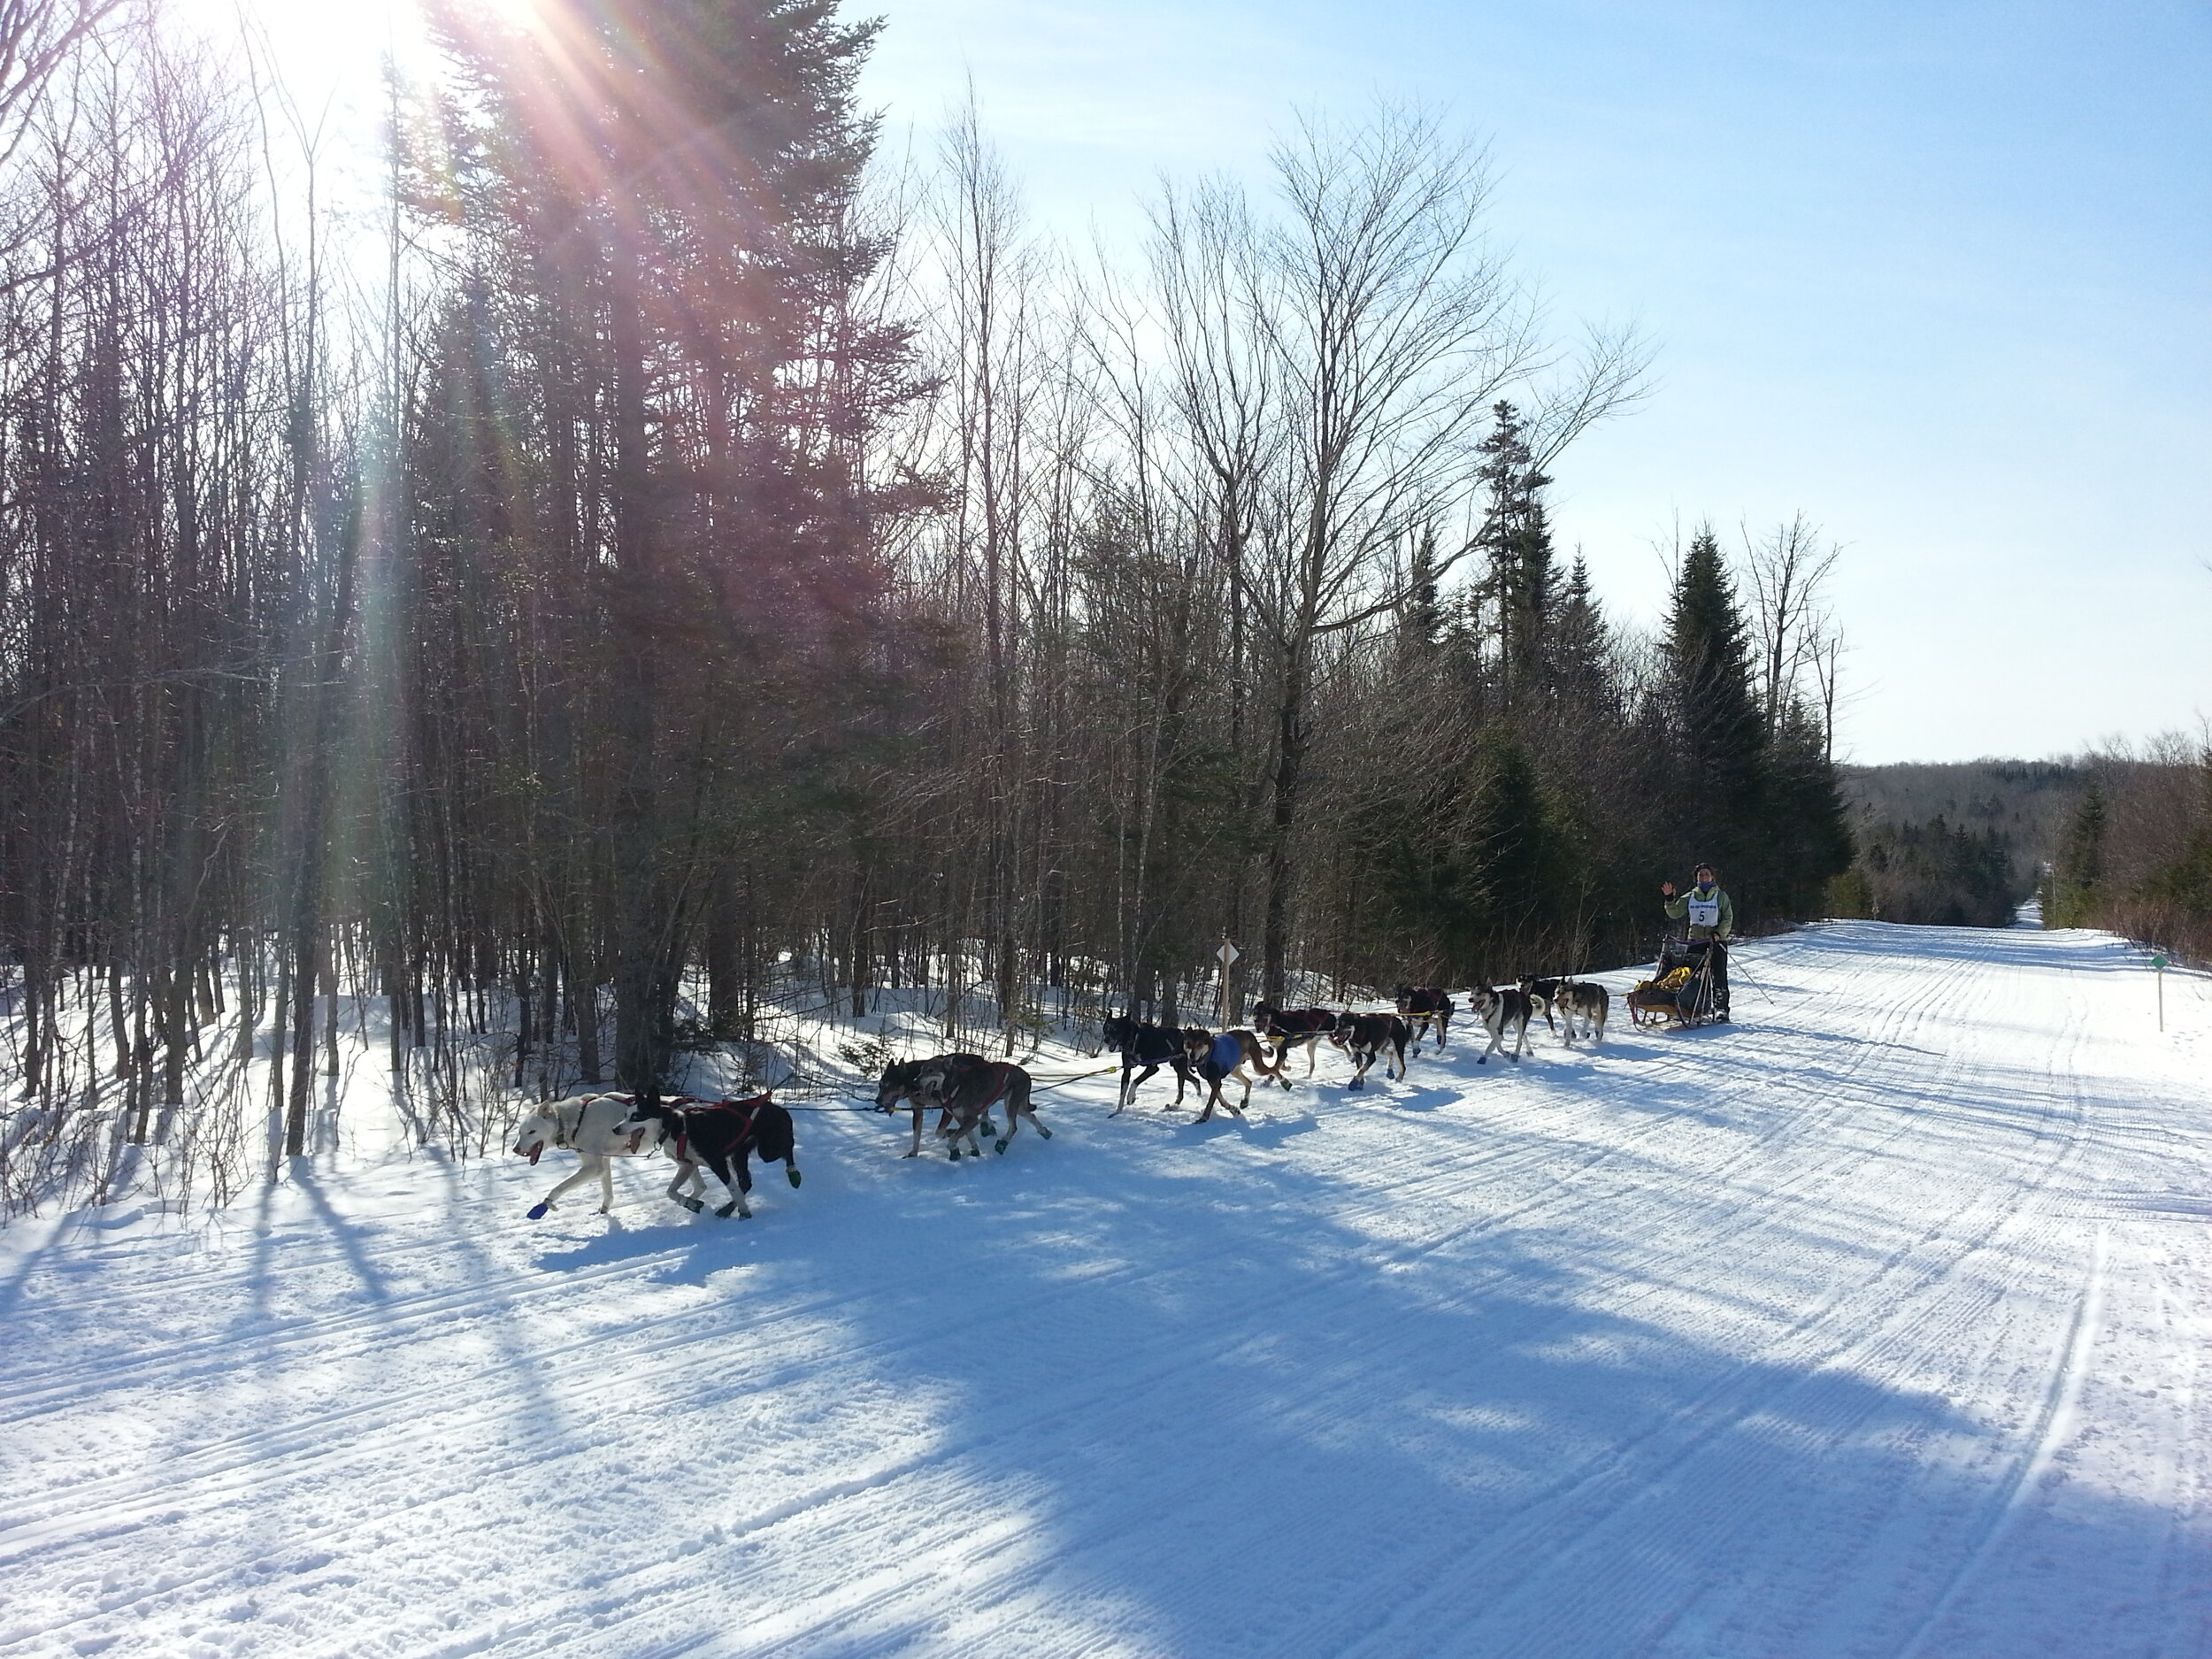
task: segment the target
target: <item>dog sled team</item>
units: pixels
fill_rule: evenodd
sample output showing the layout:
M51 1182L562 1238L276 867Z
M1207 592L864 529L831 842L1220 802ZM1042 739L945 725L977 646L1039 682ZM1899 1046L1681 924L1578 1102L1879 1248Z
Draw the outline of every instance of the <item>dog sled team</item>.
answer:
M1348 1090L1360 1090L1379 1058L1387 1079L1401 1079L1427 1039L1443 1051L1459 1004L1442 987L1398 986L1394 1013L1256 1005L1252 1028L1215 1032L1110 1016L1102 1025L1102 1046L1118 1053L1120 1076L1114 1117L1127 1110L1141 1087L1165 1066L1175 1075L1177 1108L1191 1087L1206 1091L1198 1123L1210 1121L1217 1106L1241 1118L1256 1081L1292 1088L1289 1068L1294 1049L1303 1049L1310 1080L1321 1041L1345 1052L1355 1066ZM577 1151L580 1166L527 1213L540 1219L566 1191L597 1178L606 1214L613 1202L612 1159L664 1150L677 1166L665 1195L695 1213L704 1209L705 1171L711 1171L729 1195L716 1215L749 1217L750 1156L784 1164L790 1185L801 1185L791 1115L765 1094L740 1099L649 1099L602 1091L542 1106L520 1125L513 1150L534 1164L551 1147ZM1043 1140L1052 1136L1032 1107L1033 1079L1021 1065L964 1052L891 1064L879 1080L874 1106L887 1114L908 1106L913 1124L907 1158L919 1156L929 1112L952 1159L979 1157L985 1138L1002 1155L1025 1119ZM1662 884L1666 916L1686 924L1686 935L1663 947L1655 978L1639 983L1626 998L1633 1018L1690 1025L1728 1021L1727 944L1733 933L1732 905L1709 865L1698 865L1688 890ZM1496 1053L1516 1064L1529 1050L1528 1026L1539 1014L1565 1045L1602 1041L1611 1000L1604 986L1564 976L1472 989L1469 1009L1488 1039L1477 1064ZM1003 1106L1006 1130L1000 1134L991 1110ZM1227 1082L1240 1085L1233 1103L1222 1092Z
M1164 1067L1176 1075L1178 1107L1189 1088L1203 1087L1206 1097L1197 1122L1208 1121L1217 1105L1240 1117L1256 1081L1291 1088L1290 1064L1295 1051L1304 1052L1306 1079L1315 1075L1316 1052L1324 1040L1348 1056L1355 1070L1347 1089L1359 1091L1379 1059L1387 1079L1402 1079L1423 1042L1432 1035L1438 1050L1445 1049L1459 1004L1440 987L1398 987L1395 1013L1310 1008L1283 1009L1263 1001L1254 1007L1252 1028L1221 1032L1140 1022L1132 1016L1111 1016L1102 1025L1103 1044L1121 1056L1121 1079L1115 1116L1126 1109L1141 1086ZM1484 1064L1494 1052L1517 1062L1528 1049L1527 1026L1539 1013L1570 1047L1580 1036L1601 1041L1611 1001L1602 985L1564 979L1526 979L1517 987L1474 988L1470 1010L1489 1039L1476 1062ZM1225 1082L1240 1086L1233 1103L1222 1093Z

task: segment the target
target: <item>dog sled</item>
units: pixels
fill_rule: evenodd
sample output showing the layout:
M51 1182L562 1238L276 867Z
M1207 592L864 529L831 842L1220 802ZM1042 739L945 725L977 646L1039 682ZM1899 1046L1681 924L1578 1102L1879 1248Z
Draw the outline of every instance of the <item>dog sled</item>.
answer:
M1634 1023L1662 1025L1671 1029L1691 1028L1727 1020L1727 1010L1719 998L1715 965L1717 956L1724 964L1726 946L1718 940L1687 941L1671 937L1663 945L1653 977L1639 983L1625 997Z

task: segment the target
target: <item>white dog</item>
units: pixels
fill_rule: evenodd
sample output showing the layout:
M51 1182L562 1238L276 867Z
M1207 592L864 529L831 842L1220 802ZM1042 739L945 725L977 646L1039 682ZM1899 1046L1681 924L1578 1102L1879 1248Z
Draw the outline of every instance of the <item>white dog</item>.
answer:
M1488 1045L1477 1059L1477 1064L1485 1064L1491 1052L1502 1052L1506 1059L1516 1064L1528 1050L1527 1026L1533 1012L1531 994L1515 987L1493 988L1479 986L1473 990L1471 1000L1474 1010L1487 1032ZM1509 1049L1502 1045L1508 1033L1514 1039L1514 1047Z
M596 1175L603 1186L602 1214L609 1213L613 1195L611 1161L614 1157L636 1156L661 1146L665 1133L659 1123L627 1124L634 1097L622 1093L599 1093L580 1095L542 1106L519 1125L512 1151L535 1164L549 1146L577 1151L581 1167L527 1212L531 1219L541 1218L563 1193ZM666 1193L672 1199L687 1181L703 1190L703 1179L695 1162L682 1157Z

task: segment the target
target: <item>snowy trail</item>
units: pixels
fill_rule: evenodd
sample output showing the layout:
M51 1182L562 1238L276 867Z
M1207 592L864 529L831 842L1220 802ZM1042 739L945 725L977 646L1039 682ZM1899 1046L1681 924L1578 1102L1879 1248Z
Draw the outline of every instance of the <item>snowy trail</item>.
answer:
M1605 1046L1476 1067L1471 1041L1363 1096L1325 1056L1317 1087L1255 1093L1251 1121L1193 1125L1156 1079L1130 1114L1110 1122L1110 1078L1039 1097L1056 1138L976 1165L899 1160L904 1129L864 1113L801 1119L804 1189L764 1188L750 1225L690 1217L661 1202L655 1166L618 1171L617 1215L521 1216L566 1167L398 1159L323 1169L215 1217L97 1227L81 1216L0 1234L0 1655L679 1655L1890 1656L2211 1654L2212 993L2171 975L2162 1038L2139 956L2103 935L1838 925L1747 948L1734 1026L1664 1037L1617 1020Z

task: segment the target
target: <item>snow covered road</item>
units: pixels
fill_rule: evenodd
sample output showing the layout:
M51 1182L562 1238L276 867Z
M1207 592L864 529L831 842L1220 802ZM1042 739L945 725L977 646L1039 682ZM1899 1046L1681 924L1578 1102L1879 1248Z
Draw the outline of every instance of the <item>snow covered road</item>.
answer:
M0 1655L1178 1655L1995 1656L2212 1654L2212 998L2203 979L2169 976L2162 1038L2139 955L2101 935L1835 924L1745 950L1733 1027L1661 1036L1617 1019L1597 1055L1539 1043L1519 1068L1424 1055L1407 1082L1348 1095L1341 1057L1323 1056L1320 1087L1256 1094L1251 1120L1194 1126L1157 1079L1119 1120L1102 1082L1039 1096L1056 1138L976 1164L900 1161L904 1126L865 1113L801 1118L802 1191L765 1184L751 1224L688 1216L660 1200L664 1164L619 1170L614 1218L574 1202L534 1225L522 1212L571 1166L403 1157L302 1174L216 1217L30 1222L0 1238Z

